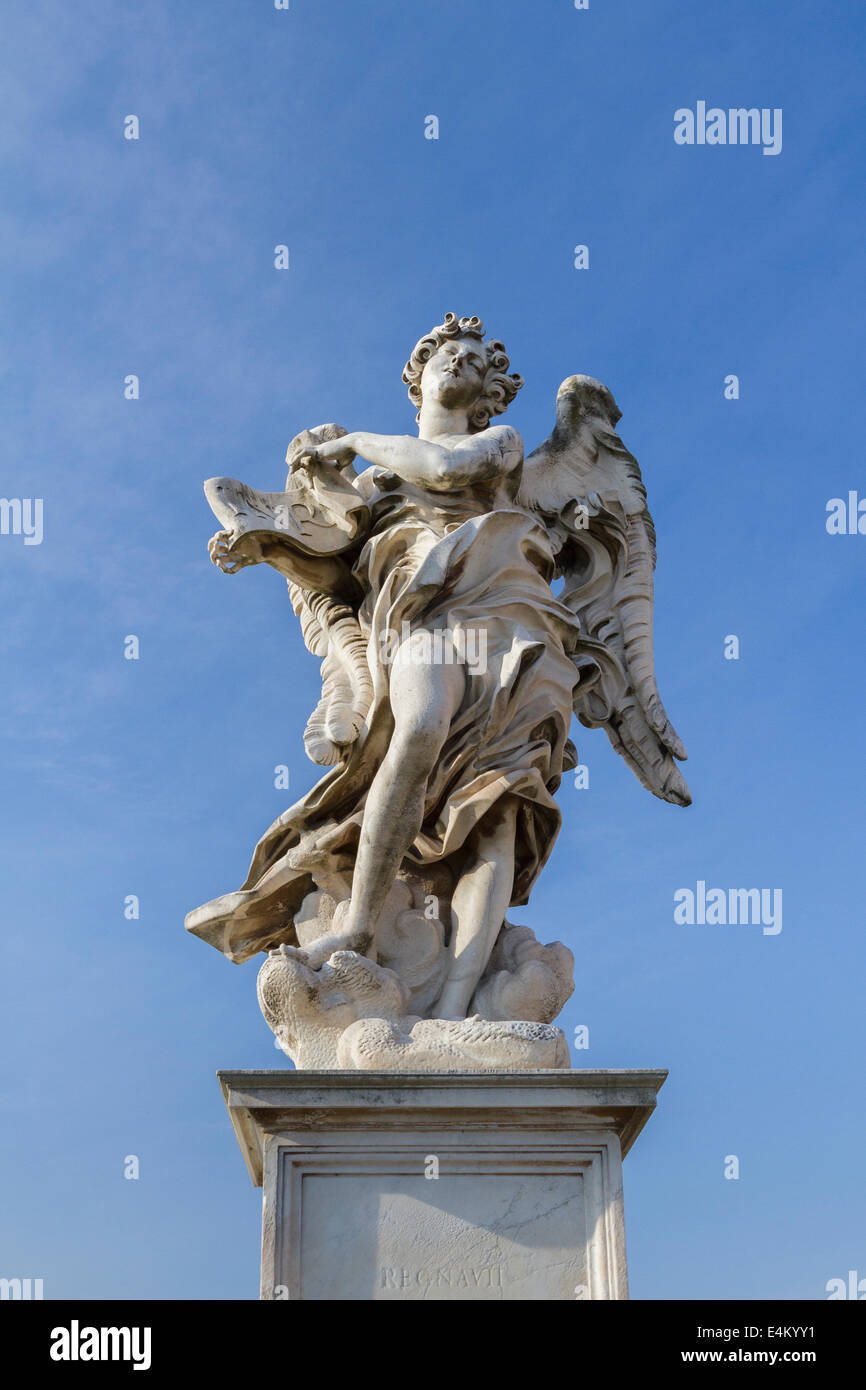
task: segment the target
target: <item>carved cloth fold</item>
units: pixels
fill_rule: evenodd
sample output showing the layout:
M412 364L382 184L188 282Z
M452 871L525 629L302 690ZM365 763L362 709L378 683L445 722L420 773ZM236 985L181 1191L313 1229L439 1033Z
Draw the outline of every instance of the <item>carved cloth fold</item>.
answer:
M348 891L367 793L387 749L394 728L389 699L388 634L447 628L469 653L487 661L465 665L466 691L427 787L422 827L403 863L405 871L445 863L458 878L470 834L503 796L518 797L516 860L512 905L524 903L552 848L562 819L553 795L560 781L577 671L569 654L580 649L580 628L576 617L554 597L549 585L555 567L547 534L537 521L517 506L488 511L480 500L466 494L429 494L401 482L398 489L380 495L372 511L373 531L353 567L366 595L359 616L375 690L366 724L347 758L274 822L257 845L245 884L239 892L226 894L188 914L187 927L237 962L283 943L298 944L292 921L305 895L336 880Z

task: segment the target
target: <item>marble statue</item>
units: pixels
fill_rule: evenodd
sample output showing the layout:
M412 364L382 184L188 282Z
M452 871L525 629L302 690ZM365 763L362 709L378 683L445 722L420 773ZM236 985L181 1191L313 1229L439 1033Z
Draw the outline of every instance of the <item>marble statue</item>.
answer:
M209 480L205 492L223 527L208 545L212 561L227 574L263 561L282 573L308 649L322 660L322 695L303 736L309 758L332 769L262 835L244 885L190 912L186 927L237 963L267 952L259 977L259 1004L280 1045L299 1067L428 1070L512 1070L569 1066L568 1047L553 1021L572 991L573 958L562 944L541 945L529 928L507 922L508 910L525 902L554 845L562 817L553 793L578 756L568 734L573 712L585 727L601 727L649 791L682 806L691 798L675 761L687 755L661 704L654 673L652 642L654 533L638 464L615 432L620 413L608 388L588 376L570 376L559 388L553 434L526 459L518 430L492 420L506 410L523 384L498 340L485 339L481 320L448 314L414 349L402 375L417 413L418 435L387 436L326 425L300 433L288 447L285 491L265 494L227 477Z

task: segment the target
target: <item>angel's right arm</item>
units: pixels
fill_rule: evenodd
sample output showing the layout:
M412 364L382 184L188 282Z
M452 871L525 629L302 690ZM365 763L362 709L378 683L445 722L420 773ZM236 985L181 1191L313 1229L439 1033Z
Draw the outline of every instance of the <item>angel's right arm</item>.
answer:
M390 436L353 432L340 441L375 466L385 469L410 483L436 491L449 491L500 478L518 467L522 459L522 441L516 430L506 426L494 426L462 440L454 447L446 447L435 442L411 436Z

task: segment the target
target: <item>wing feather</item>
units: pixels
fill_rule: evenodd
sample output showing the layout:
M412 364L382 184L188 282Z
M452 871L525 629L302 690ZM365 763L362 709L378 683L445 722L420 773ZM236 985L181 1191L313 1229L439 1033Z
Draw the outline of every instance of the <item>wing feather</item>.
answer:
M692 798L674 759L685 760L687 753L664 709L655 678L653 647L653 574L656 558L656 537L639 466L614 429L621 415L608 388L591 377L573 376L564 381L557 395L557 420L551 436L525 460L518 502L539 514L553 538L565 584L561 600L579 617L585 636L580 657L584 664L574 697L575 714L586 727L604 726L612 743L648 789L661 798L686 806Z
M305 644L313 654L322 657L322 695L307 724L304 736L305 749L312 761L328 766L341 761L359 735L371 703L373 694L372 679L366 656L366 646L358 619L352 608L325 594L309 590L289 581L288 586L293 608L300 620Z

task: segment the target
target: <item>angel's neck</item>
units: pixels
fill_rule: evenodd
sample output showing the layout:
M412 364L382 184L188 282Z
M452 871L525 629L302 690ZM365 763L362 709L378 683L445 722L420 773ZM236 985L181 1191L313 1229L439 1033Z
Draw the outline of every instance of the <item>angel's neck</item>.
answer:
M467 411L460 408L450 409L436 402L423 403L419 414L419 438L432 442L441 436L470 434Z

